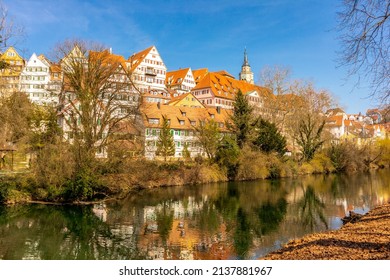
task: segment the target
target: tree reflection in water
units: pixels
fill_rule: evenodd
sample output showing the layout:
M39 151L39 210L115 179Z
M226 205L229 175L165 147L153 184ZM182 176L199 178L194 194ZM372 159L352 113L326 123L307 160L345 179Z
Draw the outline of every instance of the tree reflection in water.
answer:
M158 189L131 195L130 199L106 202L100 213L94 208L87 206L21 205L9 207L0 207L0 259L143 259L256 259L270 251L279 249L282 244L311 232L337 228L339 219L344 216L347 210L356 207L368 209L388 200L390 196L390 174L385 169L383 173L373 174L314 176L272 181L236 182Z
M298 201L299 215L301 222L304 226L309 227L312 232L315 227L319 225L319 220L328 230L328 224L325 217L324 213L325 205L316 193L313 187L310 184L306 189L302 198Z
M129 241L125 239L112 234L108 225L100 220L92 211L90 207L67 207L31 205L27 206L23 205L5 208L6 214L1 215L0 224L0 230L1 234L0 241L0 259L47 259L45 260L66 259L70 260L77 259L86 259L90 260L99 259L142 259L145 257L140 256L133 246L129 246Z
M257 196L250 192L245 192L245 189L239 188L237 183L230 183L226 192L221 192L220 196L215 202L216 207L221 213L230 231L233 231L233 245L238 258L242 259L246 259L250 250L253 246L253 242L255 238L259 238L273 231L277 230L285 216L287 211L287 202L285 198L286 193L281 188L280 184L272 184L271 189L271 193L279 193L279 198L273 199L270 197ZM248 191L255 191L255 186Z

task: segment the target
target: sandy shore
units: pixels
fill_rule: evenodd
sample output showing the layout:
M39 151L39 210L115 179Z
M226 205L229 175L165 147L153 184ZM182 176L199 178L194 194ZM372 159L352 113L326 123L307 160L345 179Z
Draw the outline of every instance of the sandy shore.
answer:
M292 241L285 245L283 248L264 257L264 259L277 260L369 260L378 259L385 260L390 259L390 204L386 204L378 207L370 211L355 223L348 223L338 230L314 234L306 236L301 239Z

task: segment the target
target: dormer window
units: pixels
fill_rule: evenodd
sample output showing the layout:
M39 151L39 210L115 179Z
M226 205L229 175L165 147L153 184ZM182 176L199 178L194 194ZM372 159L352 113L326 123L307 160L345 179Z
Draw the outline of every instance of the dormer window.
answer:
M157 118L149 118L148 120L149 124L159 124L159 119Z
M182 125L186 124L185 123L185 121L183 120L179 120L179 124Z

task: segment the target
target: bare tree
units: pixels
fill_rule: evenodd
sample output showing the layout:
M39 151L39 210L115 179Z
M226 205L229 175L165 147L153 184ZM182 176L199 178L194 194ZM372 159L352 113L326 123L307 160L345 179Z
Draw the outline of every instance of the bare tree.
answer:
M139 93L131 80L131 74L128 70L126 62L123 57L113 54L102 46L98 44L92 44L81 41L67 41L56 48L62 55L61 65L63 73L63 96L62 100L64 108L62 110L64 124L75 147L76 163L81 167L89 162L93 162L97 153L105 150L114 133L116 128L121 122L128 121L134 123L139 119Z
M221 135L218 126L217 121L216 123L213 119L207 120L204 119L199 121L199 126L195 127L197 139L200 145L204 151L207 155L208 159L213 159L215 156L217 149L219 143L221 139Z
M23 39L25 33L24 30L23 26L16 24L13 19L9 17L7 8L0 2L0 51L1 51L5 48L11 45L15 45L17 43L19 39Z
M270 89L274 95L279 95L289 93L289 89L291 84L290 79L291 71L289 67L283 66L274 65L272 66L265 66L260 72L260 80L259 78L260 85Z
M381 103L386 104L389 102L390 90L390 0L344 0L342 10L338 13L339 21L340 40L342 44L341 59L341 63L349 68L349 74L358 76L359 81L363 78L369 82L373 91L370 97L378 97Z
M298 88L297 86L298 82L291 79L291 70L287 66L279 65L274 65L270 66L265 66L260 72L260 84L265 87L269 88L273 94L266 96L265 100L265 104L268 109L268 114L262 117L276 124L281 131L285 130L286 121L288 117L291 113L291 103L298 101L293 94L295 94ZM295 99L294 101L291 99Z

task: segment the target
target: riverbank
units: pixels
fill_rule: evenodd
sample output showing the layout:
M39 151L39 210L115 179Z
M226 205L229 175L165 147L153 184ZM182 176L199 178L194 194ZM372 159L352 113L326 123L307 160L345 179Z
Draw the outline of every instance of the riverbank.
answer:
M207 160L195 161L176 161L166 162L141 160L130 160L110 168L103 164L93 173L83 177L71 178L62 175L45 173L37 176L33 169L27 170L23 173L12 173L0 175L0 204L10 204L34 202L67 203L94 202L108 199L124 197L138 190L174 186L181 186L232 181L247 181L263 179L269 179L290 178L314 174L326 174L352 171L338 171L333 165L330 159L320 154L315 157L312 161L301 164L288 158L281 158L274 155L268 155L258 152L246 152L246 154L240 161L234 178L230 178L228 170L224 167ZM354 169L353 172L374 170L388 167L371 164L363 169Z
M360 219L354 223L348 223L338 230L307 235L301 239L291 241L278 251L269 254L262 259L271 260L384 260L390 259L390 245L389 241L390 235L390 204L386 204L373 209L366 214Z

